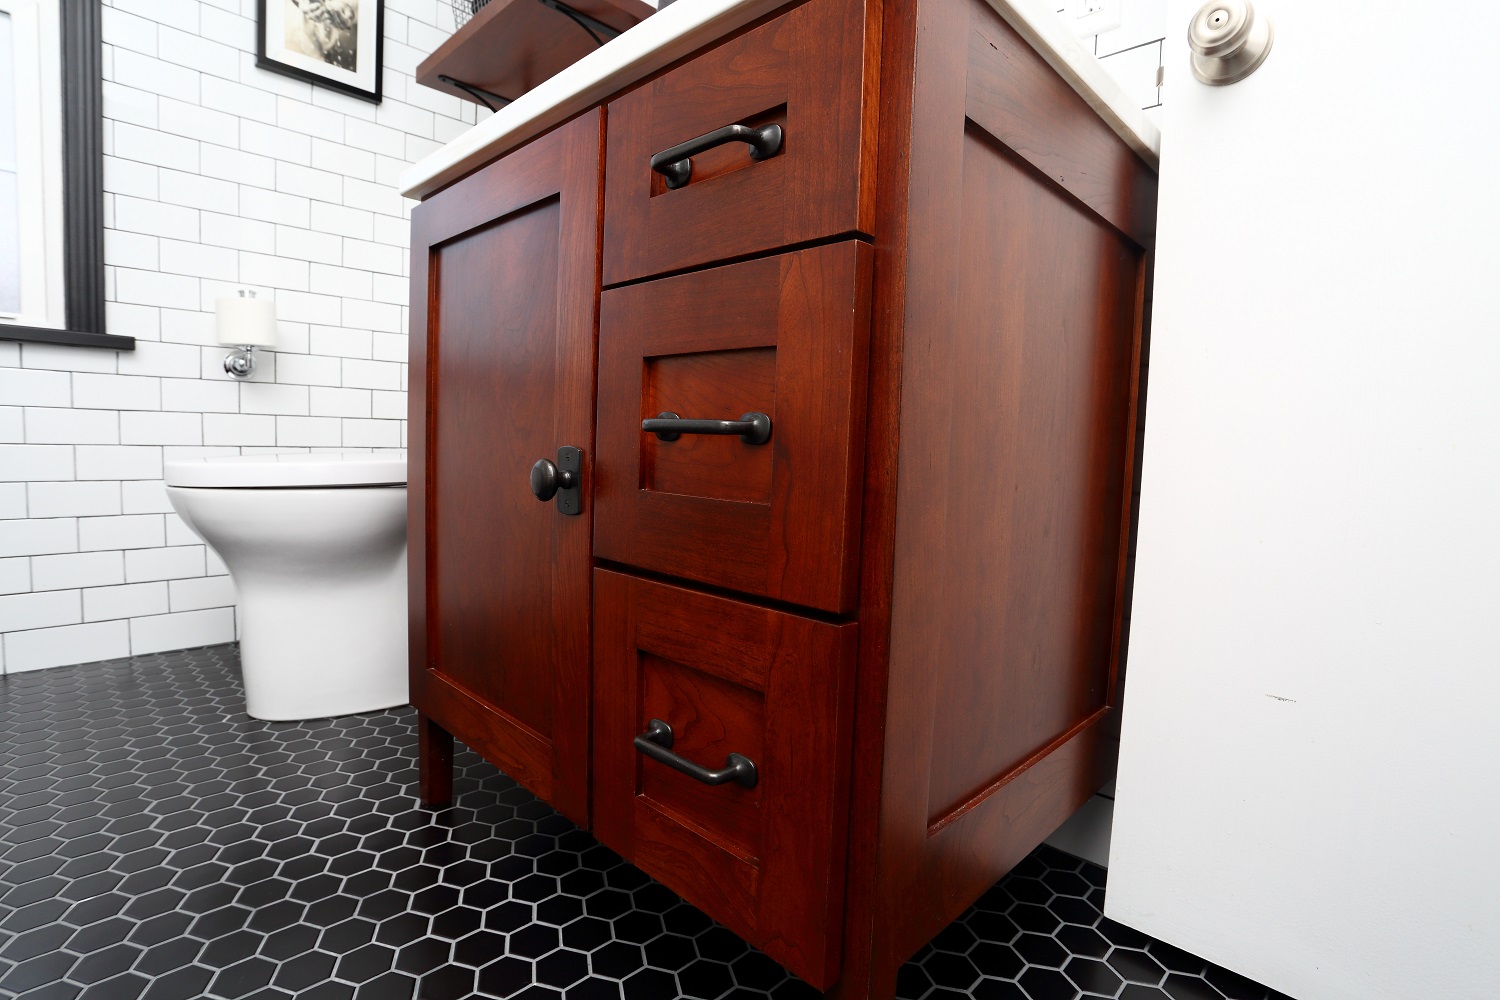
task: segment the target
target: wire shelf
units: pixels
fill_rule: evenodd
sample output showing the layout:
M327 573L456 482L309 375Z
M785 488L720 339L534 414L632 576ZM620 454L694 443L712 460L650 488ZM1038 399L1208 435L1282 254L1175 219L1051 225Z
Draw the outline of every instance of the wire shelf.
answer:
M455 30L464 26L474 14L488 4L489 0L448 0L454 13L455 25Z

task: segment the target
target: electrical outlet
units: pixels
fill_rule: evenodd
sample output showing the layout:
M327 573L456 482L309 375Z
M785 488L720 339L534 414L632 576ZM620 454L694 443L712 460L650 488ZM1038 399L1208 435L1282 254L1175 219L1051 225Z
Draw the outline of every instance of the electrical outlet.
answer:
M1125 0L1068 0L1063 15L1077 35L1086 37L1096 35L1119 28L1122 23L1122 7Z

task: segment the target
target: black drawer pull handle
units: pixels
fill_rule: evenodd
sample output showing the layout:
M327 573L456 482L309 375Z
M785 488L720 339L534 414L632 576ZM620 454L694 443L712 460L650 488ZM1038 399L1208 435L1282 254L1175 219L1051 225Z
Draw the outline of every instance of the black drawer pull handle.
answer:
M772 156L780 150L783 140L783 131L780 125L774 123L756 128L737 124L725 126L657 153L651 157L650 166L652 170L665 176L667 188L675 189L687 184L692 174L691 157L728 143L737 141L749 144L751 160L762 160Z
M747 789L755 787L758 781L758 772L754 762L740 754L729 753L724 769L712 771L671 752L674 741L673 731L667 723L659 719L651 719L646 732L635 737L632 744L639 752L700 782L709 785L719 785L733 782Z
M752 412L744 414L737 420L687 419L669 411L662 411L657 417L644 419L641 426L643 431L656 434L660 441L676 441L684 434L727 435L739 435L743 442L753 445L767 444L771 436L772 426L771 418L763 412Z

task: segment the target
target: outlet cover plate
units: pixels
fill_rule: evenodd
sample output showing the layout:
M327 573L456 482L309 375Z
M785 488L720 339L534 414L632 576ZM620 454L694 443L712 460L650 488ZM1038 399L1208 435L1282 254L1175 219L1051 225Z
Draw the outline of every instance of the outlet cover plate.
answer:
M1125 0L1067 0L1062 15L1077 35L1081 37L1095 36L1122 27L1122 7Z

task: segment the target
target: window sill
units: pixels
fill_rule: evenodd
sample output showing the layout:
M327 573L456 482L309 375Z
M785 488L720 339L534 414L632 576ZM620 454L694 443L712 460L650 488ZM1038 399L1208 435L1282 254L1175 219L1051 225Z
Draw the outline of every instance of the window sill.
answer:
M128 336L4 324L0 324L0 341L13 341L123 350L135 350L135 338Z

